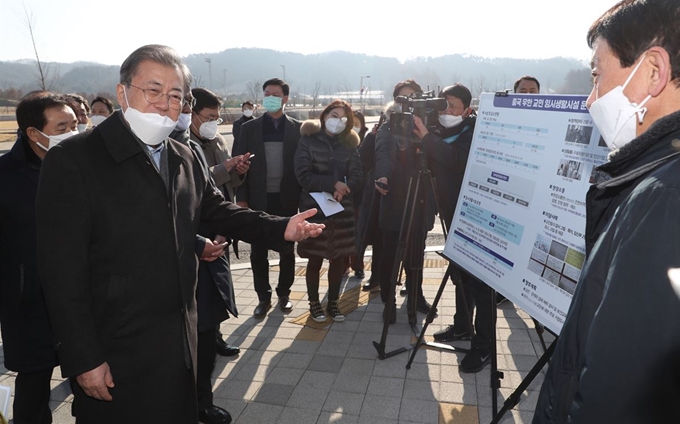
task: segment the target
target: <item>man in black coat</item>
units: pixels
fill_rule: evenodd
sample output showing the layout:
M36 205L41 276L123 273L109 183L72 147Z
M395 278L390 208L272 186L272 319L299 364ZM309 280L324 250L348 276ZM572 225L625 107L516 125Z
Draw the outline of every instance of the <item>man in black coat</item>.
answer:
M40 278L37 271L35 201L42 161L48 149L60 138L70 136L77 128L77 117L69 104L63 99L49 92L34 92L24 97L18 105L16 111L19 135L10 152L0 157L0 248L0 325L2 329L4 362L7 369L17 372L13 410L15 424L30 423L41 424L53 422L49 405L51 387L50 382L54 367L58 365Z
M237 188L236 196L238 205L281 216L293 216L297 211L301 189L294 172L293 162L300 135L301 122L287 116L284 112L290 89L289 85L279 78L267 80L263 85L264 99L263 104L267 112L260 117L243 124L237 145L232 154L237 155L251 153L254 157L246 178L242 185ZM255 288L259 302L252 315L257 319L264 318L271 307L272 290L269 281L268 247L262 243L256 243L251 246L251 264ZM280 269L277 290L279 308L285 312L289 312L294 308L290 298L290 289L294 281L295 263L295 256L293 250L280 253Z
M448 107L440 112L435 131L430 132L418 117L414 117L416 134L422 141L432 173L435 178L440 208L446 227L450 229L461 188L473 137L476 120L476 115L470 106L472 98L471 91L461 84L454 84L443 89L439 97L446 99ZM452 325L434 334L434 339L439 342L446 342L471 339L471 321L476 305L475 334L471 341L471 348L461 362L459 371L469 373L478 372L491 362L491 346L495 325L491 318L492 313L491 290L488 286L461 269L452 270L454 280L461 280L456 285L456 311Z
M255 108L254 104L250 101L247 101L241 104L242 110L242 116L233 123L232 128L233 139L232 152L236 152L240 136L241 128L243 124L252 120L255 119L253 116Z
M680 364L680 242L680 195L680 155L677 148L680 134L680 39L677 35L677 22L680 17L680 4L675 0L625 0L612 7L591 26L587 38L593 53L591 64L595 85L586 103L594 122L611 151L608 162L596 169L607 177L592 185L586 197L586 260L539 395L533 423L680 423L680 380L678 372Z
M287 220L229 204L207 179L188 146L167 138L176 125L190 77L186 67L175 51L165 46L151 45L139 48L128 57L121 67L117 96L122 109L93 130L74 137L50 151L43 164L36 204L39 267L63 375L71 378L74 395L73 412L79 423L161 422L196 423L198 419L195 382L196 344L196 236L201 222L217 232L249 241L269 241L274 248L283 249L286 243L318 235L323 227L307 223L303 213Z

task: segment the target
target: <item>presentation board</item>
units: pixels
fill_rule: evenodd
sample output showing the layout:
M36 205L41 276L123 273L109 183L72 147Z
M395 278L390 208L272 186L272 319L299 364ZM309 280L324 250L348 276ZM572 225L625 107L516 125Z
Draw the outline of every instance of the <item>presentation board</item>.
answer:
M597 166L606 161L608 149L587 111L586 96L491 94L481 95L478 116L461 192L443 255L506 297L554 332L560 331L585 260L585 199L589 186L598 180Z

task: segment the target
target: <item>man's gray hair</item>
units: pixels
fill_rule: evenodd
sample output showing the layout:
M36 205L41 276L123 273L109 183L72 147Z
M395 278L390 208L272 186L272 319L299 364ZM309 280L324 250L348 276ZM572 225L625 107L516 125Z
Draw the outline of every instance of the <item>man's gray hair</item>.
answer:
M127 57L121 66L120 71L120 83L129 87L134 76L140 64L144 61L151 61L168 67L172 67L177 69L181 72L183 80L183 87L184 93L189 92L192 80L191 75L187 66L175 50L167 46L154 44L140 47Z

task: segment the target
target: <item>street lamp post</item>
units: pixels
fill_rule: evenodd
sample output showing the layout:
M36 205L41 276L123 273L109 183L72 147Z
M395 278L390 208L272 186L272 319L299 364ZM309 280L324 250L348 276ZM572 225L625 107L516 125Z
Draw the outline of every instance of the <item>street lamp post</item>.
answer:
M363 79L366 78L368 79L372 77L369 75L361 75L360 84L360 106L362 114L364 112L363 89Z
M228 69L223 69L224 85L224 100L225 104L226 104L228 96L227 74Z
M208 64L209 77L208 84L209 82L208 88L211 89L212 89L212 81L211 62L211 58L205 58L205 62L209 63Z

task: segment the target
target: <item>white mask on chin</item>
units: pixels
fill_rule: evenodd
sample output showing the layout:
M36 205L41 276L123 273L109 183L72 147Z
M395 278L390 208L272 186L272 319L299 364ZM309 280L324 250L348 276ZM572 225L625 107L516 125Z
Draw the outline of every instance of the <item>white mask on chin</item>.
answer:
M633 70L624 84L614 88L604 95L593 102L589 109L592 118L603 138L610 150L614 150L619 149L637 137L636 131L638 123L642 124L647 108L642 106L652 97L649 94L639 105L629 100L623 92L626 87L642 63L645 56L643 57Z
M131 107L127 98L124 86L124 93L126 102L128 106L124 113L125 120L128 122L132 131L141 141L147 145L154 146L161 144L175 128L178 122L173 120L169 117L154 113L143 113Z
M91 122L92 120L93 127L95 127L101 124L107 117L100 115L94 115L90 117Z

